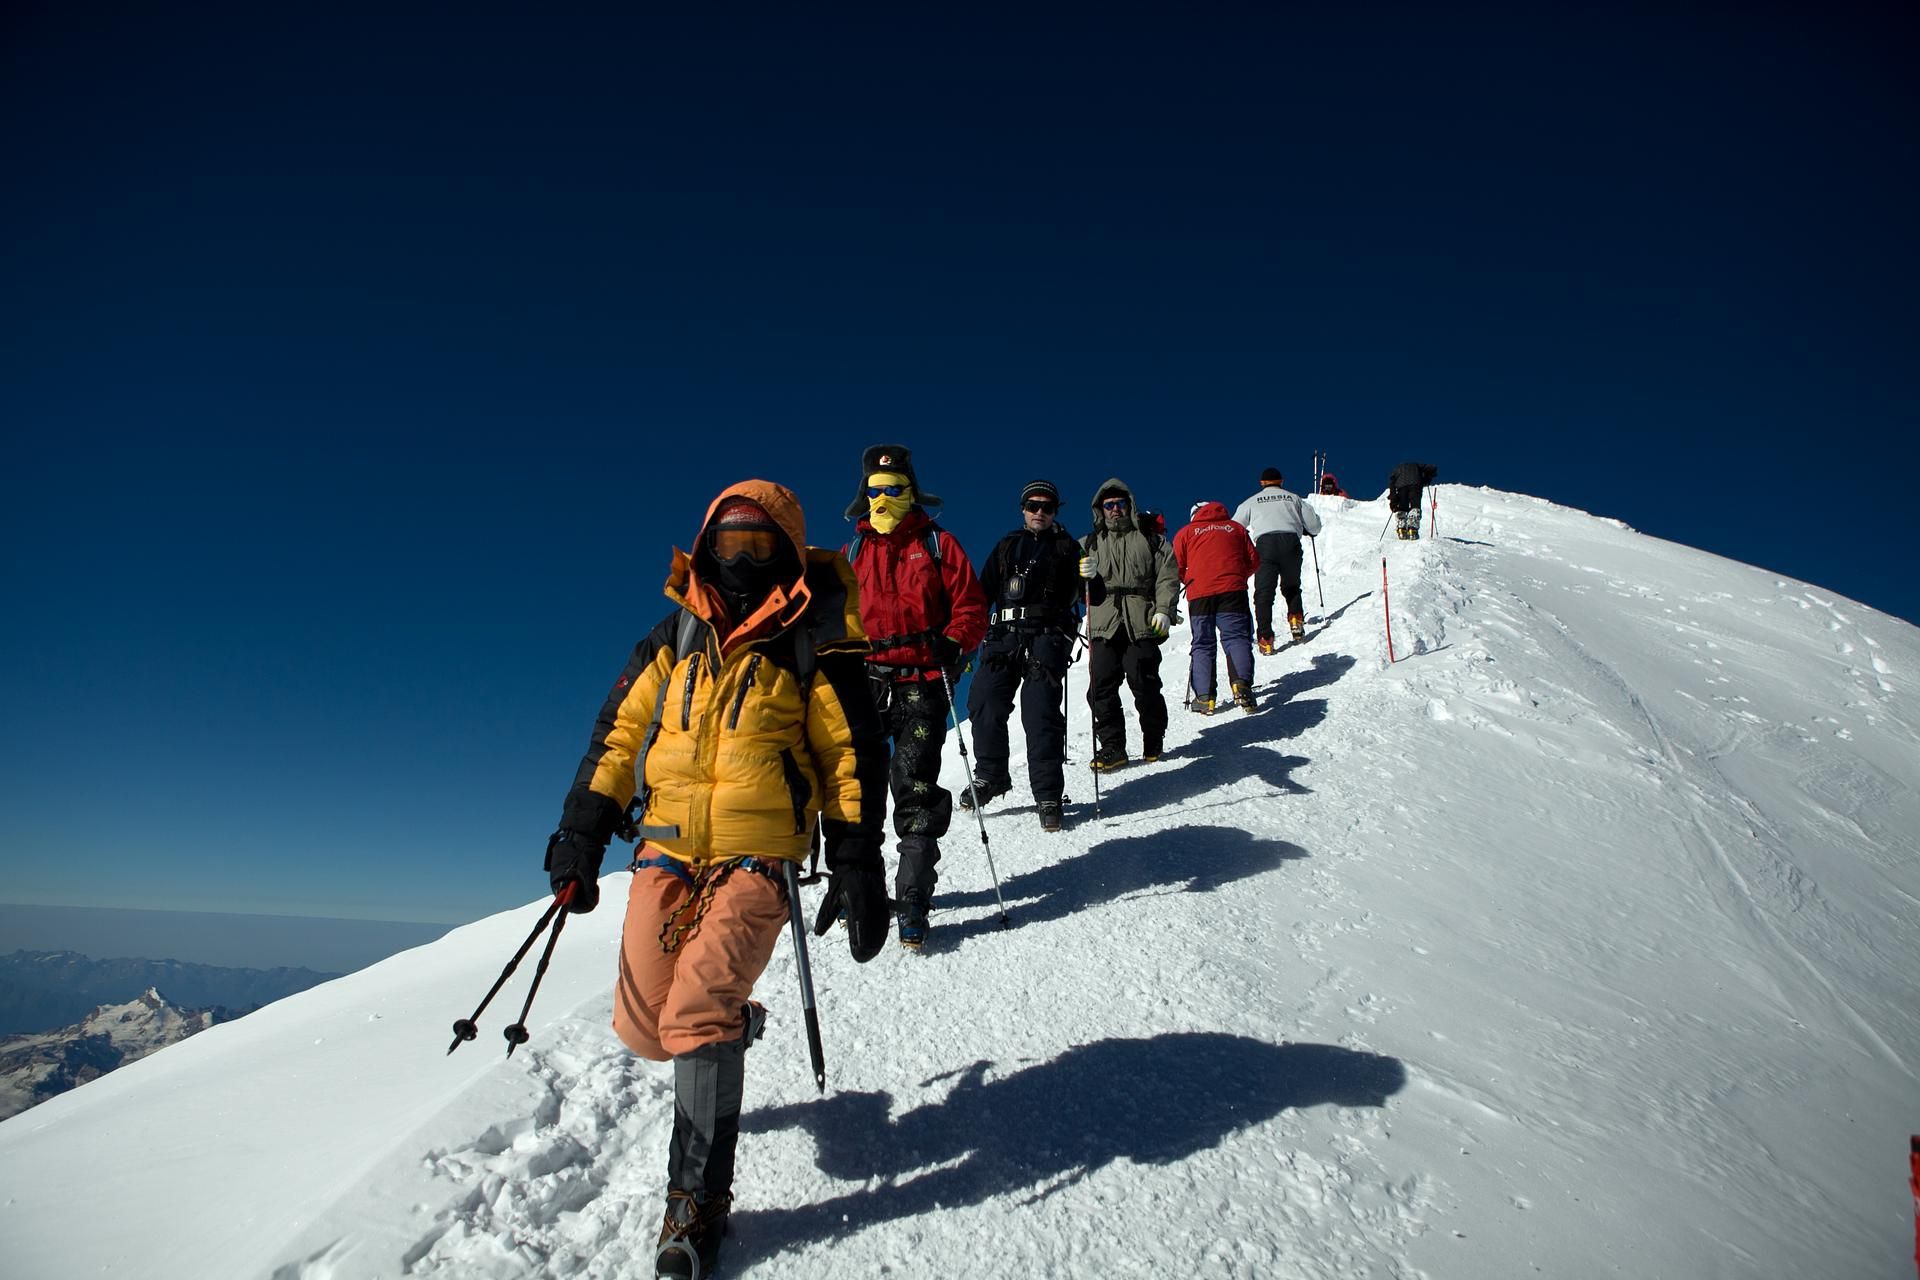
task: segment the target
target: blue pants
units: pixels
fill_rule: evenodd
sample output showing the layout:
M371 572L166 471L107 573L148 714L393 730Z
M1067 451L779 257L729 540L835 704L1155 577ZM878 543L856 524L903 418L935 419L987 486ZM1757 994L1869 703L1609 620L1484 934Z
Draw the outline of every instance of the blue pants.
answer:
M1229 679L1251 682L1253 666L1251 617L1243 612L1195 613L1190 619L1192 640L1189 684L1194 694L1206 698L1218 697L1216 670L1215 645L1216 635L1226 657Z

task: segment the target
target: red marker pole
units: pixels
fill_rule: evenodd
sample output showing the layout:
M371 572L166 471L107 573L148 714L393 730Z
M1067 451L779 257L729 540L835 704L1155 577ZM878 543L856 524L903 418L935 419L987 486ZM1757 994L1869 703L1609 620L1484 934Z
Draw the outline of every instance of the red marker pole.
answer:
M1382 565L1383 616L1385 620L1386 636L1390 666L1395 660L1391 636L1390 609L1388 594L1387 561L1383 555Z
M1431 530L1430 537L1437 539L1438 535L1437 496L1437 489L1432 493L1431 504Z
M1915 1209L1915 1227L1916 1231L1915 1254L1916 1269L1920 1272L1920 1136L1911 1136L1910 1141L1910 1188L1914 1197Z

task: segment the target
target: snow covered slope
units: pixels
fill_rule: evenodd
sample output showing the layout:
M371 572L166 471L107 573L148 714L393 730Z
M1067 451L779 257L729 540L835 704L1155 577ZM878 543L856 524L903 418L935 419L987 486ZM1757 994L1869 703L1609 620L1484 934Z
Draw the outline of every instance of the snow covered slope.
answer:
M1384 504L1321 499L1325 607L1309 580L1310 641L1259 662L1260 712L1199 719L1179 709L1185 641L1170 644L1164 669L1175 703L1168 757L1105 779L1096 822L1090 776L1071 769L1070 830L1041 834L1021 787L987 813L1012 929L1001 931L976 832L956 814L929 951L853 965L837 935L813 945L831 1088L815 1096L800 1035L794 963L784 943L760 990L775 1019L752 1056L729 1276L942 1275L1348 1277L1905 1275L1912 1243L1904 1138L1920 1128L1920 698L1920 630L1827 593L1531 498L1446 486L1439 491L1440 539L1379 544ZM503 992L476 1042L447 1057L448 1023L467 1012L538 915L529 905L213 1029L0 1125L0 1224L11 1274L176 1277L611 1277L644 1274L659 1219L669 1121L668 1070L627 1059L607 1029L618 917L609 907L570 924L533 1016L534 1041L508 1062L500 1054L527 975ZM1088 758L1082 667L1074 669L1072 753ZM1387 663L1380 587L1386 557L1398 663ZM530 831L529 893L542 887Z

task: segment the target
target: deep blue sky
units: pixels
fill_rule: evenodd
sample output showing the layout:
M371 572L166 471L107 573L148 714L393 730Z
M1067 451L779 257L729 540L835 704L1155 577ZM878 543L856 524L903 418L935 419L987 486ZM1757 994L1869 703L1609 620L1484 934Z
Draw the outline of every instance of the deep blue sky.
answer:
M1485 10L1426 6L1103 7L1014 19L697 6L700 15L353 11L336 6L10 6L0 32L0 531L6 626L0 632L0 897L22 901L457 921L543 894L540 853L606 685L655 618L669 544L686 542L718 486L754 474L798 489L819 542L838 545L862 445L904 439L970 550L1009 527L1020 482L1048 474L1080 505L1107 473L1129 476L1153 505L1242 497L1266 464L1303 480L1317 447L1357 495L1408 456L1437 463L1445 480L1527 491L1812 581L1914 620L1908 442L1916 423L1916 16L1909 5Z

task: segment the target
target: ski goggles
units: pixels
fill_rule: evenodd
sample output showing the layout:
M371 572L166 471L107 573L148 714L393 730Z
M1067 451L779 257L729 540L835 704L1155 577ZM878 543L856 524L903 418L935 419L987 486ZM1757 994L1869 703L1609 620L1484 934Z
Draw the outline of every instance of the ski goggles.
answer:
M1104 499L1100 504L1103 510L1110 512L1123 512L1129 509L1131 505L1130 500L1123 498Z
M867 495L870 499L884 496L891 497L898 497L908 492L910 486L904 485L887 485L883 486L868 486Z
M1024 503L1024 510L1031 513L1057 513L1058 502L1034 499Z
M744 555L756 563L765 564L776 556L780 534L775 531L763 528L735 528L719 527L712 530L710 535L712 552L716 560L725 563Z

